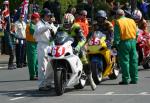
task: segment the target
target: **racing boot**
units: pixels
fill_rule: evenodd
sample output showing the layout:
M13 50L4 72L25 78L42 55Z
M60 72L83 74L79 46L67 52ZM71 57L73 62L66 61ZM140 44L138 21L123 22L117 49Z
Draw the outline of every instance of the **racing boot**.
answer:
M91 73L88 75L87 76L91 86L91 89L94 90L96 89L96 85L92 77L92 73Z
M89 64L85 64L83 68L85 72L90 83L91 89L94 90L96 89L96 85L93 79L91 69Z

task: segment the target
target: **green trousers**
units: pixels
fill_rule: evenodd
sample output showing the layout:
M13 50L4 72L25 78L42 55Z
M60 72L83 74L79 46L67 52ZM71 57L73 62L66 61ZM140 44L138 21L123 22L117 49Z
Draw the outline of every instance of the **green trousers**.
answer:
M38 65L37 52L37 43L27 41L27 49L26 47L27 51L27 56L28 66L30 79L32 79L37 76L38 76Z
M136 40L124 40L126 41L121 41L118 48L119 62L120 66L122 70L122 81L125 82L129 82L130 78L132 80L130 81L137 82L138 80L138 58L136 48Z

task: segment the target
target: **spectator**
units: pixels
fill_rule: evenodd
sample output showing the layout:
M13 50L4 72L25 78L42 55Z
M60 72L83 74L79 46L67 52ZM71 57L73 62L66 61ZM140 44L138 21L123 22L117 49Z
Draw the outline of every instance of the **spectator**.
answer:
M10 33L10 18L9 14L10 16L9 7L9 1L5 0L7 1L3 1L5 2L3 3L5 8L2 13L3 21L2 20L3 24L4 25L2 25L4 30L3 45L5 45L6 44L8 48L9 55L10 57L9 56L8 69L12 70L10 69L16 69L16 68L13 63L14 57L14 47L12 41L12 39ZM5 49L4 47L3 49ZM3 51L2 52L3 54ZM4 52L5 54L5 51Z
M94 1L90 0L87 0L87 4L85 9L88 13L87 14L87 18L92 18L92 2Z
M57 1L59 0L54 0L53 2L51 1L45 0L45 3L43 5L43 9L47 8L49 10L54 13L54 16L56 19L55 23L60 24L61 24L61 17L60 19L61 11L61 6L59 2Z
M148 13L149 8L149 4L147 3L143 0L142 0L138 2L138 7L140 11L141 11L144 18L145 19L149 19L148 15L149 11Z
M61 14L61 6L59 2L57 1L59 0L55 0L52 5L52 11L54 14L55 19L56 17L56 22L57 24L61 24L61 16L60 18Z
M52 11L52 2L48 0L43 0L45 1L43 5L43 9L47 8L48 9L51 11Z
M111 7L113 8L114 4L113 4L115 0L106 0L106 1L110 6Z
M52 31L50 31L54 33L52 33L54 37L54 34L56 34L58 27L57 28L54 24L55 20L55 18L53 14L51 14L50 19L48 23L50 24L50 27L52 27Z
M80 15L76 18L75 22L80 24L82 30L85 37L87 37L89 33L89 25L88 21L86 17L87 15L87 11L86 10L82 10L80 13Z
M66 13L71 13L71 9L74 7L71 5L69 5L66 11Z
M71 14L75 16L76 12L76 8L73 7L71 10Z
M117 49L118 50L119 62L120 66L122 70L122 81L118 83L121 85L128 85L130 77L131 79L130 84L137 84L138 78L138 60L136 48L136 39L137 27L135 21L131 19L125 17L125 14L123 10L122 9L118 9L116 13L116 21L114 29L114 45Z
M35 29L34 36L38 44L37 43L38 57L38 72L39 86L39 90L47 90L51 89L51 81L48 79L47 79L46 75L47 71L52 71L52 67L48 68L48 62L47 49L49 45L49 41L50 41L52 37L53 29L48 22L50 21L52 14L48 9L43 9L41 13L41 19L42 17L41 21L40 18L34 19L35 25L36 23Z
M40 15L37 13L33 13L35 14L32 14L31 18L31 22L27 25L26 32L27 49L27 57L28 65L30 80L37 80L38 78L38 66L37 51L37 43L34 38L33 36L35 28L35 24L33 22L34 19L36 19L40 18Z
M80 14L81 10L85 10L85 6L86 4L85 0L78 0L76 7L77 11L77 14Z
M2 13L0 8L0 37L3 36L3 32L2 23Z
M34 5L33 3L33 12L38 12L40 10L40 6L39 5L35 3Z
M21 67L26 66L25 60L26 58L26 39L25 41L26 37L26 31L25 33L26 29L26 23L24 21L24 16L25 15L21 14L19 20L15 22L15 31L17 40L16 41L16 60L17 68L23 68Z
M130 18L131 16L131 7L127 1L122 8L125 12L125 16Z
M12 17L12 19L13 24L15 22L19 19L20 15L19 16L20 12L20 11L16 9L15 9L13 13L11 19Z
M72 14L74 17L76 13L76 8L75 8L71 5L69 5L67 10L65 14Z
M86 0L82 0L78 1L78 3L76 7L77 11L77 12L79 15L82 10L86 10L88 12L87 17L88 18L92 18L92 0L87 0L87 2L84 1Z

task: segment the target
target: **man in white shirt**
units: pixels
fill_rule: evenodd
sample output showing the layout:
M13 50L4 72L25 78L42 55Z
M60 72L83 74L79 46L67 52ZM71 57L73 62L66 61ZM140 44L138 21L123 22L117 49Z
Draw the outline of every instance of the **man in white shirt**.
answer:
M26 55L26 47L25 49L26 41L25 43L26 35L26 23L24 21L24 16L25 15L21 14L19 20L15 22L15 34L16 32L15 36L17 40L16 41L16 63L18 68L22 68L25 64L23 63L25 63Z
M55 32L54 31L50 24L48 22L50 21L52 13L49 10L45 9L44 9L41 14L41 18L43 19L39 20L41 19L35 19L34 21L36 25L35 28L34 36L38 44L37 43L38 57L38 74L39 86L39 90L47 90L51 89L51 80L48 80L47 73L50 75L52 75L53 72L52 71L51 63L49 63L49 68L48 65L48 56L47 49L50 44L50 40L51 40L53 35L51 34Z

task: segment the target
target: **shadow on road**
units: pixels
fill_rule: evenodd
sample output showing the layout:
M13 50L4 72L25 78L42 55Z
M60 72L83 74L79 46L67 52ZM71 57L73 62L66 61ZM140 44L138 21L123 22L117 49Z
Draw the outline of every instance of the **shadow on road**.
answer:
M4 83L11 82L25 82L30 80L10 80L8 81L0 81L0 83Z
M56 95L55 90L54 89L47 91L40 91L36 89L32 90L20 90L6 91L0 91L0 95L4 95L10 97L15 97L13 98L18 97L55 97ZM81 89L67 88L65 91L65 93L75 92L76 90L76 92L79 91L89 91L92 89Z
M139 71L150 71L150 69L145 69L141 68L143 69L139 69Z
M15 97L13 98L18 97L52 97L57 95L55 94L54 90L46 91L39 91L36 89L34 90L21 90L7 91L0 91L0 95L6 95L10 97Z

